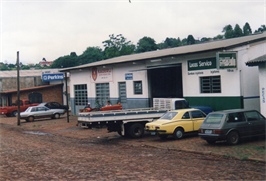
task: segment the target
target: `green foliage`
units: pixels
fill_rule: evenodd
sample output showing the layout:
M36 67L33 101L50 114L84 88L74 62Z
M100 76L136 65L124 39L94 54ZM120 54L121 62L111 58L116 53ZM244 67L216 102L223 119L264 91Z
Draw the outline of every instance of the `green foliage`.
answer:
M219 39L223 39L224 36L222 35L218 35L212 39L216 40Z
M250 26L249 23L246 22L243 28L243 32L244 36L251 34L252 34L252 31Z
M193 36L194 35L188 35L187 41L187 45L190 45L195 44L195 40Z
M256 29L254 33L261 33L265 31L266 31L266 26L265 25L261 25L261 27L259 27L257 31Z
M23 70L29 70L30 68L30 66L26 65L22 65L20 69Z
M101 48L97 47L88 47L78 58L78 65L80 65L94 62L98 61L103 60L104 56L104 55Z
M105 48L104 51L104 55L105 59L107 59L120 56L122 55L126 55L131 54L134 52L135 47L136 46L132 44L131 41L127 41L126 38L123 37L122 34L121 34L114 36L114 34L110 35L109 36L110 40L106 40L101 43L103 43Z
M51 68L63 68L72 67L77 65L77 57L69 55L61 57L60 57L54 61L54 62L51 66Z
M137 46L136 52L138 53L150 51L157 50L158 46L156 44L155 40L149 37L145 37L147 36L144 37L138 41Z
M6 64L2 63L0 63L0 69L1 71L5 70L9 70L8 66Z
M177 39L173 38L169 38L167 37L164 42L157 45L160 49L169 48L177 47L182 45L181 40L180 42L180 38Z
M183 38L185 39L182 39L182 45L187 45L187 38Z
M242 30L238 24L236 24L233 32L234 37L233 35L234 39L235 37L239 37L243 36L243 34Z

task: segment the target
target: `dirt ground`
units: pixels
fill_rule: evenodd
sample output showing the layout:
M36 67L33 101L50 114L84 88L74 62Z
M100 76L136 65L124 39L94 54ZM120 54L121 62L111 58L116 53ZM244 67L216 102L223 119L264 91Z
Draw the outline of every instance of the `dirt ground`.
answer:
M17 127L17 119L0 116L0 133L1 137L0 144L0 180L167 180L258 180L265 180L266 176L265 163L265 139L247 140L236 146L229 146L223 142L213 145L209 145L203 140L196 136L189 136L181 140L174 140L170 138L166 140L161 140L155 136L146 135L140 139L132 139L121 137L116 133L107 133L106 129L99 130L85 129L76 126L77 120L76 116L71 116L68 124L65 116L60 119L46 119L28 123L21 119L21 125Z

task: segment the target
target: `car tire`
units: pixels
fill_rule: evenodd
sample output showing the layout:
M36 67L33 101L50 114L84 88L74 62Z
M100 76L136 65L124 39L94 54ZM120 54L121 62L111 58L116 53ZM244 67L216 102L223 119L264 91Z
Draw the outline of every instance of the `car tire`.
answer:
M234 131L233 131L229 133L227 137L227 143L231 145L235 145L239 143L239 136L238 132Z
M214 140L206 140L208 144L211 144L212 145L216 143L216 141Z
M16 110L12 112L12 116L15 117L16 117L17 113L17 110Z
M159 134L159 137L163 140L167 139L168 135L166 134Z
M173 135L174 137L174 139L177 139L175 140L183 138L184 133L183 129L179 128L176 128Z
M29 122L33 122L34 121L34 117L33 116L29 116L31 117L28 117L27 121Z
M59 119L60 118L60 114L58 113L57 112L54 116L55 119Z
M131 138L141 138L143 136L144 132L144 126L142 124L138 123L135 123L131 125L129 129L129 134Z

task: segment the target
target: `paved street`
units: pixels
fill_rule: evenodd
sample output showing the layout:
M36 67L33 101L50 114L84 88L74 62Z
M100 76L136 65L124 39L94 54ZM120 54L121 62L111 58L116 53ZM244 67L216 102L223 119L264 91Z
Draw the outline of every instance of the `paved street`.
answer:
M1 171L0 176L1 180L193 180L264 180L266 176L265 171L265 140L246 140L236 147L229 146L222 142L214 146L206 144L204 140L194 136L190 136L180 140L174 140L170 138L165 141L161 140L157 137L146 135L141 139L130 139L121 137L116 133L107 133L106 129L98 130L84 129L76 126L76 116L70 116L70 123L67 123L65 117L57 120L48 119L27 123L22 120L21 126L16 126L16 118L7 118L1 115L0 120L1 142ZM256 152L252 155L250 152Z

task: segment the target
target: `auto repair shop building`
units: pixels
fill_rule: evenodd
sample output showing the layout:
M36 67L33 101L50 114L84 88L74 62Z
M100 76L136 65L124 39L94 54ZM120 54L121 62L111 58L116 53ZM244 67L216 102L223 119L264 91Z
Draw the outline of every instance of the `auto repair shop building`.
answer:
M190 105L200 105L209 106L216 110L220 110L240 108L250 108L260 110L259 82L258 78L259 72L258 67L248 67L244 63L266 54L266 31L264 33L229 39L213 41L204 43L184 46L118 57L79 66L58 70L61 72L70 72L70 94L72 114L77 114L89 101L92 107L100 107L105 105L108 98L112 102L110 103L115 104L119 101L122 103L123 109L148 107L152 107L152 98L164 97L165 98L183 97L187 99Z

